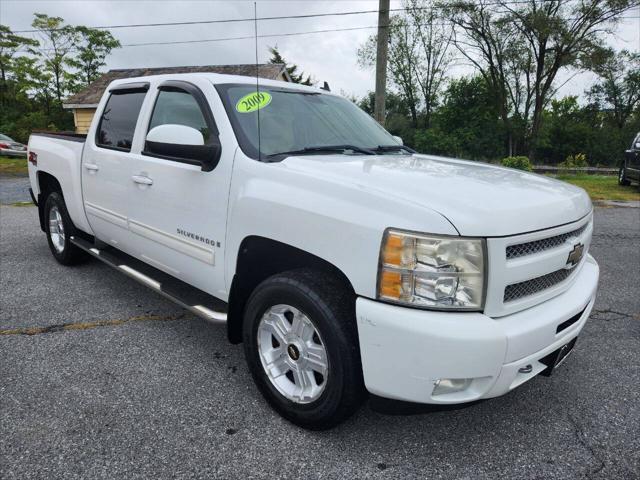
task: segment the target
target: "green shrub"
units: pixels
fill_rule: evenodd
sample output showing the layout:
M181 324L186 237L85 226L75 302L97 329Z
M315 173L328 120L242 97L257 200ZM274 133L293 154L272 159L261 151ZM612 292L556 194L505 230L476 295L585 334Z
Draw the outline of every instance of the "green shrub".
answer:
M561 162L557 165L562 169L568 169L583 168L588 166L587 158L584 153L578 153L573 155L569 155L564 162Z
M521 170L526 171L532 171L532 167L528 157L524 156L514 156L510 157L502 158L501 162L502 166Z

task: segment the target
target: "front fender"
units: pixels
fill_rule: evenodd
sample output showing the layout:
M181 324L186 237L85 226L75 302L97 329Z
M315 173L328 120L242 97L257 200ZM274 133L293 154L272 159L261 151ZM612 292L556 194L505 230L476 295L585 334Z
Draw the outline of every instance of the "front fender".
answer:
M379 252L384 230L389 227L454 235L458 233L449 222L438 213L417 205L394 198L387 198L380 192L359 188L336 179L318 178L297 170L288 169L285 162L267 163L252 160L239 153L236 159L230 197L225 262L227 286L228 290L235 270L239 247L244 238L255 235L282 242L312 254L330 263L346 275L358 295L374 298L375 294Z

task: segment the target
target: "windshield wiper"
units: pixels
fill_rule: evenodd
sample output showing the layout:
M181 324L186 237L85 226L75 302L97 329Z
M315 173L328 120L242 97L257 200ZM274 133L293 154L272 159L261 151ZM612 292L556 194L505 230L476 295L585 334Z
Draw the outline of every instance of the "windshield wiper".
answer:
M279 156L300 155L327 152L338 152L343 153L347 151L351 151L367 155L373 155L376 153L369 149L364 148L352 145L344 144L346 145L338 145L316 146L306 147L302 149L282 152L268 155L267 158L270 158Z
M405 151L409 153L417 153L412 149L404 145L380 145L375 148L371 149L372 151L377 152L386 152L401 151Z

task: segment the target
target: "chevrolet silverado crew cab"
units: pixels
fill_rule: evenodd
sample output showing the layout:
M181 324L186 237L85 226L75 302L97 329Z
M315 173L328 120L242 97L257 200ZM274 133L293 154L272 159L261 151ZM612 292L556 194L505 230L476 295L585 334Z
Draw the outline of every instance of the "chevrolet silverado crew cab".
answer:
M231 343L243 343L249 369L264 398L283 416L304 428L329 428L353 413L369 393L383 398L431 404L456 404L501 396L540 374L550 374L570 354L594 304L600 268L588 253L593 229L592 205L584 190L546 177L468 161L416 154L346 99L324 90L280 82L213 74L181 74L113 81L105 92L87 135L33 134L29 142L29 171L32 193L51 252L57 261L68 266L92 255L212 322L225 323Z

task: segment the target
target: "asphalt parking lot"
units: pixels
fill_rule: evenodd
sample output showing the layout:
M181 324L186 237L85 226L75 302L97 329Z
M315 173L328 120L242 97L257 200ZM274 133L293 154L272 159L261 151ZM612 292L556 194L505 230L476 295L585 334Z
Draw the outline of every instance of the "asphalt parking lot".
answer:
M346 423L328 432L308 432L291 425L268 408L250 379L241 347L227 344L224 328L211 326L95 260L75 268L61 267L50 255L33 207L4 207L0 207L0 477L4 479L47 478L432 478L480 479L509 478L640 478L640 208L596 208L596 233L591 251L601 265L601 286L596 306L571 358L550 378L536 378L506 396L460 409L408 415L388 415L366 406Z

